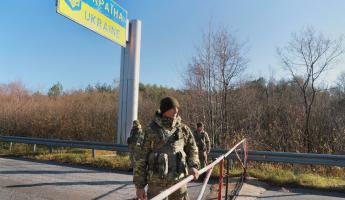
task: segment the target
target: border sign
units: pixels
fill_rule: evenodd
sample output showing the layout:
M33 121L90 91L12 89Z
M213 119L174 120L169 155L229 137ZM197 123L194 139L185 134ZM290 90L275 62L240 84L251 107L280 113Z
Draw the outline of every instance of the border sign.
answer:
M127 11L120 6L112 0L57 0L57 12L62 15L84 26L122 46L126 48L126 37L127 15Z

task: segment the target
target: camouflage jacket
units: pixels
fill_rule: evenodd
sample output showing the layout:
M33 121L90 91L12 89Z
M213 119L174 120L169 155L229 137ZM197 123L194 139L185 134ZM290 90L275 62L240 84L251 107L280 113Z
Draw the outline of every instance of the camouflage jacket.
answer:
M134 169L133 181L137 188L142 188L155 178L159 177L165 181L175 181L184 177L188 174L188 170L179 170L179 165L185 163L184 168L187 169L193 167L198 169L199 165L198 150L192 133L188 127L180 122L182 118L178 117L174 120L169 119L161 116L159 112L156 112L154 119L144 130L144 140L141 151L138 154ZM162 154L163 156L166 160L166 170L167 172L166 177L155 170L156 162L151 160L157 160L156 154L160 158ZM153 155L154 159L150 159Z
M210 149L210 140L208 135L207 132L203 131L202 132L198 132L196 129L193 133L196 143L198 147L198 150L201 151L205 151L209 153Z
M127 143L130 151L134 151L135 149L140 147L143 142L144 137L143 132L141 128L141 126L136 126L131 129L130 136L127 140Z

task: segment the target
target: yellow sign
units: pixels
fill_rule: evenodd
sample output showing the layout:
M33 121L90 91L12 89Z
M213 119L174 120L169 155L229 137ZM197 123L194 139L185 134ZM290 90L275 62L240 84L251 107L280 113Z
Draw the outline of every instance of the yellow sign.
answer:
M88 28L113 41L124 47L126 46L126 41L127 11L125 10L112 0L58 0L57 5L57 12L78 23Z

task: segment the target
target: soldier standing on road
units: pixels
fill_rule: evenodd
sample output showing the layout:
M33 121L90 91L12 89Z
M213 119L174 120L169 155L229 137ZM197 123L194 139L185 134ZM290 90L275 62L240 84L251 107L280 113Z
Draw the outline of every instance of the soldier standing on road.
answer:
M132 169L135 162L137 153L139 151L140 151L143 141L144 137L140 122L138 121L140 120L134 120L133 122L133 126L130 133L130 136L127 140L127 142L129 150L129 153L131 164Z
M134 166L134 175L133 180L136 187L136 193L139 200L147 199L144 187L148 185L147 196L150 199L157 195L161 192L175 184L188 175L188 174L192 174L196 180L199 175L197 170L199 166L198 151L193 135L188 126L182 123L178 114L179 108L179 103L174 97L164 97L160 103L160 110L157 111L152 121L144 130L144 142L142 146L142 150L139 152L138 157ZM169 196L169 200L189 200L186 185L181 188Z
M200 169L206 166L207 165L207 161L208 155L210 151L210 140L208 135L206 131L204 131L204 127L203 123L199 122L197 124L197 129L193 132L196 143L198 147L199 156L200 164Z

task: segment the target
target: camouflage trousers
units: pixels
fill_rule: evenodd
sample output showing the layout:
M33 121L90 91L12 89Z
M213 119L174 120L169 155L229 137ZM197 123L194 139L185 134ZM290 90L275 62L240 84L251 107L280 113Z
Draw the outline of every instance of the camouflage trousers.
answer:
M200 168L200 169L204 168L207 164L207 155L206 151L200 151L199 154Z
M130 164L131 168L134 168L134 163L136 162L137 158L138 150L136 149L129 149L129 154Z
M134 168L135 159L134 158L134 152L133 151L129 151L130 166L132 168Z
M163 191L177 183L178 182L167 182L163 179L155 178L151 180L150 180L148 184L148 189L147 193L148 199L150 199L154 197ZM187 191L187 186L185 185L173 193L167 198L164 200L189 200L188 194Z

